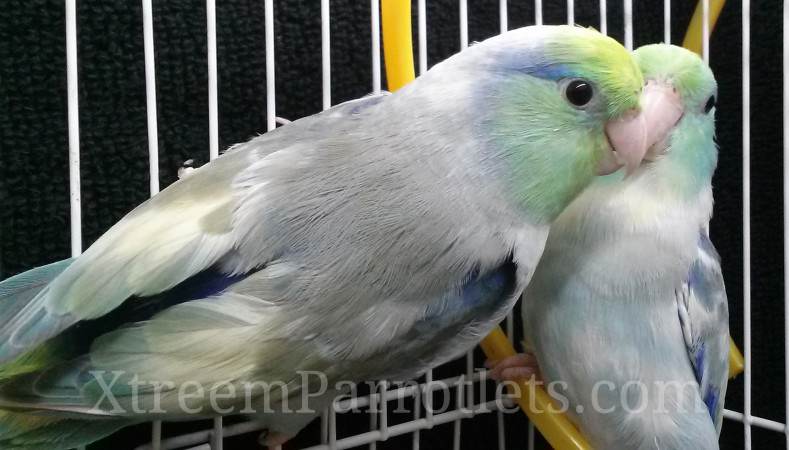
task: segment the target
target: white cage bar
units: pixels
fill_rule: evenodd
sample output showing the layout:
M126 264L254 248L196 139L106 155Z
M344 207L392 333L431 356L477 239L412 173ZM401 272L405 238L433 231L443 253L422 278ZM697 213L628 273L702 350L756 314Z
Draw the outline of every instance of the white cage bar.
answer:
M789 211L789 114L785 113L789 110L789 89L783 89L783 199L784 257L784 282L789 279L789 216L784 212ZM786 421L789 422L789 331L789 290L785 288L784 293L784 344L785 396L784 400ZM789 30L789 1L785 0L783 5L782 30L784 30L783 36L783 86L789 86L789 34L785 30ZM789 432L785 431L786 448L789 449Z
M751 450L752 444L752 428L753 420L751 412L752 386L751 365L751 241L750 222L751 218L750 197L750 0L743 0L741 14L742 40L742 158L743 244L743 316L744 338L744 396L742 421L744 428L744 446L746 450Z
M142 0L142 7L144 38L145 77L146 95L146 109L148 136L149 158L149 187L150 195L152 196L159 192L158 138L157 110L156 97L156 83L154 49L153 16L151 0Z
M209 157L211 161L219 156L218 128L218 90L217 57L216 26L216 7L215 0L206 0L207 63L208 69L208 102L209 124Z
M455 427L454 446L460 447L461 421L483 413L497 412L498 448L505 448L506 429L497 399L474 404L474 388L485 382L486 371L474 371L473 353L466 357L466 374L435 381L430 371L422 384L387 389L383 382L379 390L369 395L335 401L322 419L322 443L308 450L335 450L367 445L374 450L375 443L392 437L412 433L412 449L419 449L419 431L452 422ZM744 428L744 449L752 448L752 427L783 433L789 450L789 431L784 423L752 415L751 326L750 141L750 0L743 0L741 11L742 43L742 88L743 314L745 371L743 412L724 410L726 420L741 422ZM68 128L71 254L77 255L82 251L80 196L80 143L79 122L76 0L65 0ZM142 0L148 138L151 194L158 192L158 138L152 1ZM226 425L217 417L210 429L162 440L162 422L152 424L152 442L137 448L143 450L187 448L221 450L224 438L261 430L262 424L252 421ZM216 0L206 0L207 63L208 67L209 155L212 160L219 155L216 25ZM267 99L266 122L268 130L288 121L276 117L275 102L274 15L273 0L264 0ZM351 407L367 407L379 401L380 411L371 415L372 431L347 437L337 436L336 410ZM330 7L329 0L321 0L322 105L325 110L331 106ZM371 0L372 91L377 92L381 89L380 42L378 31L380 21L378 0ZM432 396L436 385L455 385L460 407L434 415ZM387 403L407 397L415 400L413 420L393 425L389 423ZM418 50L420 75L427 67L426 0L418 0ZM783 119L784 139L784 212L789 208L789 117L785 114ZM629 49L633 47L633 0L623 0L625 43ZM461 49L468 45L468 0L459 0ZM703 58L709 61L709 0L703 0ZM789 279L789 217L784 214L784 280ZM671 41L671 1L664 0L664 42ZM784 84L789 85L789 36L784 32L783 65ZM789 336L785 332L786 370L786 413L789 417ZM607 0L599 0L600 32L607 33ZM499 20L501 33L508 28L507 0L500 0ZM535 0L535 24L543 23L542 0ZM567 22L575 21L575 2L567 0ZM785 331L789 326L789 294L785 294ZM534 449L534 428L528 428L528 449ZM783 28L789 27L789 9L784 1ZM785 112L789 107L789 89L784 89L783 103ZM507 321L507 333L512 339L513 321L511 314ZM464 379L474 380L470 387L459 383Z
M82 250L80 167L79 107L78 96L78 78L76 0L66 0L65 4L66 30L67 83L68 133L69 163L70 202L70 220L71 252L72 256L78 256Z

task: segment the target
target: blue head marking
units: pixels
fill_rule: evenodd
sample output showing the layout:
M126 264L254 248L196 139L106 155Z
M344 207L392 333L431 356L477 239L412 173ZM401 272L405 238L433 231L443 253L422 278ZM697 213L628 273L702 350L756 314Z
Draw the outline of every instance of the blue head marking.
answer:
M557 81L566 78L570 78L576 75L566 66L567 65L546 63L541 61L537 64L527 67L522 70L523 72L535 77L544 79Z
M561 79L577 76L577 73L565 64L559 63L548 58L540 47L532 47L528 48L507 49L501 52L497 52L487 61L490 65L502 72L520 72L538 78L549 80L557 81Z

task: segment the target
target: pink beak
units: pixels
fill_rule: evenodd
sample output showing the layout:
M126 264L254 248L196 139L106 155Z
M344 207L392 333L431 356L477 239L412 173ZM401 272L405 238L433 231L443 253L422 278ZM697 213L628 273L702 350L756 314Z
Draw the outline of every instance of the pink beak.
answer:
M598 171L601 175L614 172L624 165L628 176L638 167L650 148L659 144L664 143L669 133L679 121L683 114L681 98L672 86L650 80L643 89L640 101L640 110L631 110L618 119L607 123L605 129L612 151L608 158L601 163Z

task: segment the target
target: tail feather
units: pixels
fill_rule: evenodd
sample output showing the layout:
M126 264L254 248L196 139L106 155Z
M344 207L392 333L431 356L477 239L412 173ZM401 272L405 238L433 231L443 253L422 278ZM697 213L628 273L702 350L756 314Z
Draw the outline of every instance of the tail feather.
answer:
M19 344L14 342L14 337L19 338L23 335L35 335L37 330L21 330L14 319L25 310L37 311L31 303L43 299L38 294L45 290L49 283L71 265L75 259L71 258L39 267L17 275L0 282L0 337L5 338L0 340L0 363L10 359L25 351ZM40 320L35 321L36 327L47 327L51 325L45 317L41 317Z
M8 306L15 307L17 311L29 301L50 282L67 268L75 259L70 258L32 269L4 280L0 284L0 305L3 305L2 316L9 315L6 309Z
M0 411L0 448L4 450L66 450L90 444L110 435L122 428L132 424L133 422L121 420L81 420L66 418L59 418L48 415L30 414Z

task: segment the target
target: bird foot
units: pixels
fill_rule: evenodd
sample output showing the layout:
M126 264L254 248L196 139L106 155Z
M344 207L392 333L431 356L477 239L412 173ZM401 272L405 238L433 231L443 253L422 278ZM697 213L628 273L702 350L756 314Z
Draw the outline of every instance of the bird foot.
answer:
M540 381L542 380L542 375L535 355L531 353L520 353L497 361L487 360L484 365L490 370L488 374L491 378L497 381L513 381L517 382L524 381L529 381L533 379Z
M286 434L277 432L264 431L261 435L259 439L260 443L264 446L270 449L273 449L282 445L292 438L294 436Z

